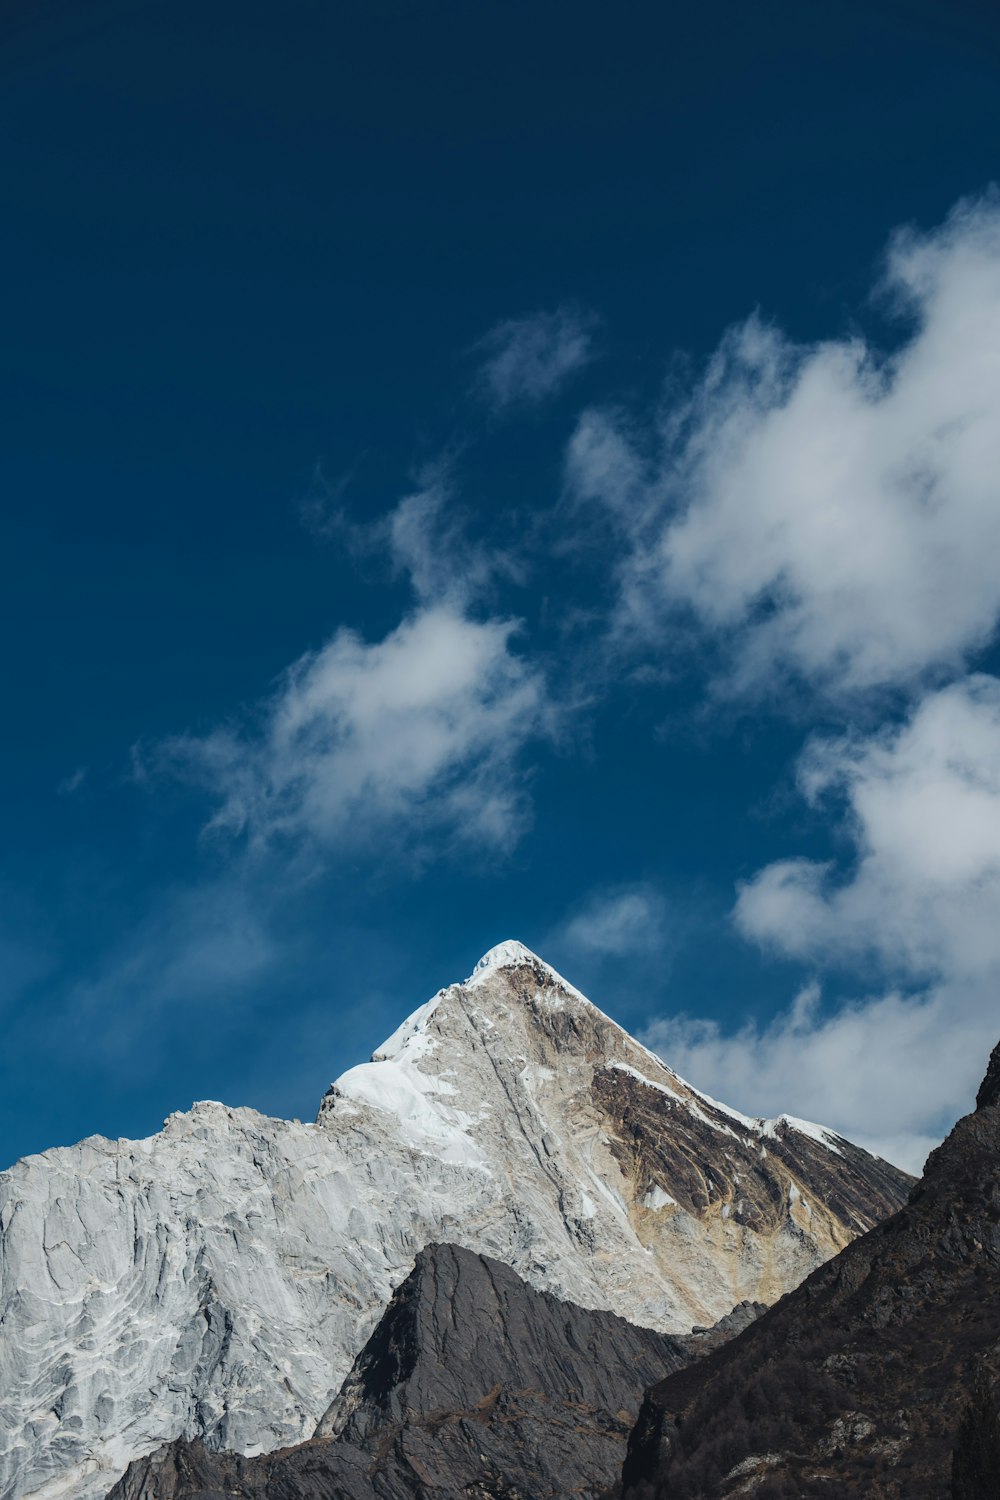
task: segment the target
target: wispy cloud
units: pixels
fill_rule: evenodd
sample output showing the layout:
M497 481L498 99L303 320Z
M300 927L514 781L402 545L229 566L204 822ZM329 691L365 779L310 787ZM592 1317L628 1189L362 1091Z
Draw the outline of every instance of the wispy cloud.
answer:
M197 1015L207 1005L216 1013L233 1000L243 1001L254 985L272 972L279 956L279 946L271 932L268 901L262 889L242 880L238 871L231 870L211 879L161 893L142 919L102 955L96 974L79 979L66 994L65 1042L108 1065L127 1055L135 1068L144 1066L142 1053L150 1038L180 1012Z
M353 471L347 471L333 476L329 475L323 462L317 459L307 488L298 502L298 516L304 528L318 539L344 543L352 549L357 537L357 529L350 517L347 498L354 476Z
M726 337L688 401L667 406L649 426L633 426L613 410L590 410L580 421L568 453L569 486L579 500L599 503L614 520L626 547L619 575L618 628L662 652L665 624L685 611L727 652L726 688L754 693L792 676L835 696L919 681L933 671L956 670L993 635L1000 608L1000 434L1000 199L995 195L961 204L937 231L897 233L888 252L883 291L912 325L911 335L890 358L854 336L801 347L754 316Z
M441 459L420 471L415 488L401 499L387 516L375 524L374 537L387 551L396 574L407 574L417 598L428 603L447 600L464 608L491 595L498 581L523 581L526 567L515 546L499 544L494 538L488 543L471 535L473 519L457 500L451 464Z
M443 846L469 841L509 849L526 826L530 810L520 755L528 740L547 733L552 721L542 676L512 649L518 630L511 620L473 620L449 603L420 608L380 641L367 642L354 632L340 629L326 645L294 662L248 725L176 737L157 748L152 763L199 783L217 802L208 828L245 837L256 850L359 848L377 838L380 850L423 848L431 834Z
M356 565L370 563L372 571L407 579L416 597L423 602L449 600L465 606L493 594L498 583L524 581L527 561L507 533L500 541L494 534L484 540L482 520L461 503L457 492L454 461L444 454L416 471L413 485L392 508L370 520L356 519L347 503L350 475L329 483L318 470L303 519L313 533L345 554Z
M562 390L569 378L593 358L593 334L596 321L592 315L571 307L561 307L552 312L543 312L498 323L481 342L479 348L486 356L479 372L478 387L485 399L498 411L539 404Z
M554 936L560 947L579 954L600 957L640 957L660 950L666 941L667 903L661 894L650 885L640 884L592 893L564 923Z

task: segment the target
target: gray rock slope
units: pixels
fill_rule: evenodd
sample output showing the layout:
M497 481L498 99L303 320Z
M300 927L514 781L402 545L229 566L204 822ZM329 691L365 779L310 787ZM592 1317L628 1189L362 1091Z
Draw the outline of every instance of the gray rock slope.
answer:
M413 1014L367 1063L348 1071L331 1087L312 1126L208 1102L170 1117L161 1132L143 1141L92 1139L25 1159L0 1177L0 1498L95 1500L135 1458L178 1436L205 1438L210 1446L259 1454L309 1437L422 1245L451 1240L507 1263L536 1287L668 1333L712 1323L743 1299L770 1302L900 1203L910 1182L903 1174L820 1128L789 1119L750 1120L700 1095L519 943L504 943L486 955L468 981L443 990Z
M415 1500L469 1495L480 1497L598 1495L616 1479L645 1384L691 1359L686 1341L636 1327L611 1314L587 1311L531 1288L504 1264L447 1244L420 1252L413 1272L397 1291L312 1442L254 1459L208 1450L202 1444L178 1442L132 1465L107 1500L205 1500L212 1498L309 1500Z

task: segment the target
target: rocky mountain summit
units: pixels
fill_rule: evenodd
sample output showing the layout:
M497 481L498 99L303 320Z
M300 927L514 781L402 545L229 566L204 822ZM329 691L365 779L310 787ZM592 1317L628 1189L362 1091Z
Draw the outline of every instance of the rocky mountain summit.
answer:
M975 1108L931 1155L905 1207L814 1273L738 1338L689 1369L669 1375L648 1393L632 1438L623 1478L628 1500L681 1500L752 1495L761 1500L939 1500L950 1492L952 1450L978 1369L994 1387L1000 1368L1000 1045L994 1051Z
M449 986L413 1014L371 1059L336 1080L311 1126L207 1102L170 1117L161 1132L143 1141L92 1139L25 1159L0 1177L0 1495L5 1500L96 1500L133 1459L176 1437L202 1438L211 1446L253 1455L310 1438L386 1306L425 1245L449 1240L501 1261L537 1288L664 1333L713 1324L743 1300L770 1302L904 1201L911 1179L839 1137L800 1120L752 1120L699 1094L522 945L505 942L485 956L466 983Z
M446 1244L420 1252L414 1270L396 1293L312 1441L257 1459L213 1452L200 1443L178 1442L132 1464L107 1500L206 1500L216 1496L242 1500L281 1495L282 1500L390 1500L439 1497L596 1496L616 1479L645 1385L668 1368L679 1368L692 1357L687 1342L634 1326L608 1312L589 1312L533 1289L501 1263Z

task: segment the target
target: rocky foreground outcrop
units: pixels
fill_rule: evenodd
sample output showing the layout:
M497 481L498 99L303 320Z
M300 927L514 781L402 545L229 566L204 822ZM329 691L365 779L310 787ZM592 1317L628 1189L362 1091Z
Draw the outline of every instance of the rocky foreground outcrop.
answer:
M521 944L505 942L484 957L469 980L442 990L409 1018L368 1063L348 1071L329 1089L315 1124L282 1121L215 1103L198 1104L145 1141L91 1139L26 1159L0 1177L0 1495L9 1500L97 1500L135 1458L176 1437L204 1438L211 1447L256 1454L309 1438L422 1246L450 1240L504 1262L539 1289L667 1333L711 1324L743 1300L770 1302L904 1201L910 1178L829 1132L794 1119L752 1120L700 1095Z
M668 1376L648 1393L632 1438L623 1477L626 1500L709 1500L752 1495L757 1500L937 1500L951 1493L951 1451L978 1368L994 1383L1000 1366L1000 1046L994 1052L973 1113L963 1119L930 1158L905 1207L817 1271L739 1337L695 1366Z
M313 1441L258 1459L210 1451L201 1443L178 1442L132 1465L107 1500L358 1500L448 1500L467 1495L478 1500L598 1495L616 1478L645 1385L665 1368L679 1368L691 1358L690 1342L634 1326L610 1313L587 1311L532 1289L503 1264L447 1244L423 1250L357 1361L336 1401L323 1418Z

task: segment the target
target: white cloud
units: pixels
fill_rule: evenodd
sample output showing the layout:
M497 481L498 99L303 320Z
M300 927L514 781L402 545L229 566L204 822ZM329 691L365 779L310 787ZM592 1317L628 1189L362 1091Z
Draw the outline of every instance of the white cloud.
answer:
M925 695L905 722L876 734L817 740L807 747L799 767L800 787L808 800L841 798L844 828L854 853L846 872L835 863L795 858L771 864L741 888L734 916L743 935L792 959L843 966L861 961L920 990L896 989L823 1014L815 990L806 990L792 1009L762 1027L747 1025L727 1036L718 1025L684 1019L654 1022L649 1035L671 1063L698 1085L753 1113L790 1112L823 1121L913 1170L958 1115L970 1108L991 1049L1000 1035L1000 738L1000 680L979 674Z
M500 322L485 338L479 347L488 355L480 371L478 384L495 409L504 410L521 405L536 405L559 391L571 375L588 363L592 356L593 317L563 306L555 311Z
M579 911L566 922L555 939L563 946L584 954L631 957L656 951L664 944L667 913L664 898L652 888L642 885L595 893L584 902Z
M991 637L1000 607L1000 310L1000 198L960 204L943 226L929 234L899 233L890 246L884 287L914 325L899 351L884 359L859 336L800 346L754 317L726 337L688 403L665 411L652 431L635 433L615 412L590 411L582 418L567 455L569 482L577 497L606 505L628 541L621 573L619 626L649 641L678 610L687 610L730 651L729 689L755 692L791 674L838 695L918 680L934 669L955 669Z
M468 571L460 566L461 532L457 519L448 507L449 492L445 476L437 473L426 476L426 482L400 501L385 521L386 538L394 570L409 574L413 589L418 598L426 599L447 597L456 594L464 595L469 590L469 571L478 579L482 569L482 560L477 554Z
M489 543L472 535L477 519L456 500L453 465L446 455L418 469L413 488L389 511L368 522L353 519L343 499L351 476L330 483L318 467L309 499L302 506L303 517L312 532L356 562L388 562L394 576L407 578L415 596L423 602L449 600L456 604L469 604L489 593L498 580L522 580L525 566L507 535L504 546L491 536Z
M833 792L847 799L847 827L855 844L855 864L845 879L831 864L796 858L769 865L741 889L735 915L743 934L798 958L839 958L872 955L886 967L921 978L977 977L1000 968L1000 680L979 674L927 695L904 724L870 736L814 741L800 763L800 785L812 802Z
M427 467L418 477L418 486L398 503L388 516L374 527L377 540L387 547L395 572L408 574L414 592L423 602L448 600L457 605L466 605L488 593L497 578L520 580L523 568L514 550L495 544L487 545L469 539L469 516L455 503L451 471L445 461Z
M468 841L503 849L514 843L528 821L529 807L519 761L525 742L548 731L552 720L541 675L511 649L517 627L509 620L472 620L448 602L421 608L381 641L369 642L343 628L324 647L299 659L286 673L252 725L243 730L221 728L202 737L183 735L160 747L156 762L201 783L219 802L209 828L244 835L258 849L281 843L294 847L359 846L377 839L381 847L420 847L431 833L440 841Z

